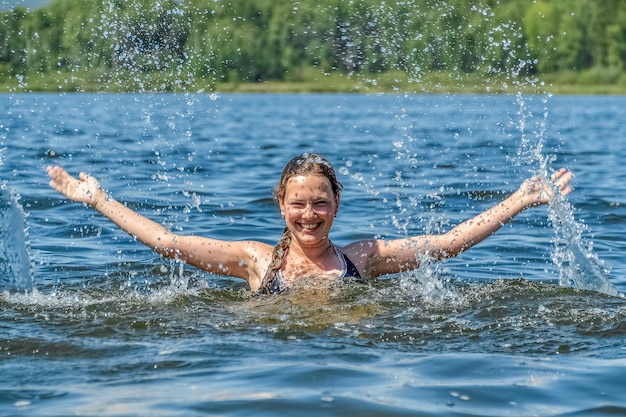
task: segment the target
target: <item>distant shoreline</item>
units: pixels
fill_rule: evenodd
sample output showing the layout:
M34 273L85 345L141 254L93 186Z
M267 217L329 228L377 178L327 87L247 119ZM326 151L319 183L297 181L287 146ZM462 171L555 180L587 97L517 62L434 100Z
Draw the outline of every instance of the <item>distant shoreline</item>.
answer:
M385 93L408 94L513 94L517 93L532 94L583 95L626 95L626 83L621 80L613 83L601 83L579 82L574 74L551 74L531 82L523 81L512 82L506 79L481 79L477 77L459 80L448 74L426 74L418 81L406 80L406 75L384 73L373 79L369 77L349 77L338 74L334 74L310 80L295 80L252 82L216 82L212 80L193 79L184 83L177 79L169 79L161 74L157 77L147 75L143 81L133 83L124 77L115 78L95 74L59 73L55 74L32 74L20 78L0 76L0 93L71 92L85 93L104 92L148 92L157 93L174 92L207 93L217 92L226 93L357 93L374 94Z

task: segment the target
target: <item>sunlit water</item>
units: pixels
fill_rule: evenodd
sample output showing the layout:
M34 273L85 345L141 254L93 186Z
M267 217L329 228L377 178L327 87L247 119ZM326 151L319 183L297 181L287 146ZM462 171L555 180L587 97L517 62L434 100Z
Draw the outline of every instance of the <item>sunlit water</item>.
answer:
M101 415L373 415L540 415L626 415L626 350L626 300L607 291L626 292L624 252L626 187L624 97L276 95L3 95L0 128L2 187L2 260L0 290L0 415ZM458 258L408 274L382 279L367 286L322 288L309 284L280 297L253 296L242 281L210 275L158 257L81 204L69 203L47 186L46 165L59 163L72 172L87 171L98 177L104 188L131 207L183 233L206 235L224 239L257 239L273 244L283 228L270 194L286 161L304 150L323 153L334 163L345 189L332 239L340 245L359 238L384 238L443 231L506 197L527 177L564 166L575 171L574 193L553 206L530 209L489 239Z

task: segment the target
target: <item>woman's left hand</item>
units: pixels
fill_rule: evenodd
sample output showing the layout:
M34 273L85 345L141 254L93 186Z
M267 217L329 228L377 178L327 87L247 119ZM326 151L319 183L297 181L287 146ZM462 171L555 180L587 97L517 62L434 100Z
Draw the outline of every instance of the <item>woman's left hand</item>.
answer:
M549 203L554 196L555 190L564 196L572 192L572 187L568 185L573 177L572 172L562 168L551 176L551 180L552 184L548 183L543 179L539 177L535 177L524 181L518 192L524 200L525 206L529 207Z

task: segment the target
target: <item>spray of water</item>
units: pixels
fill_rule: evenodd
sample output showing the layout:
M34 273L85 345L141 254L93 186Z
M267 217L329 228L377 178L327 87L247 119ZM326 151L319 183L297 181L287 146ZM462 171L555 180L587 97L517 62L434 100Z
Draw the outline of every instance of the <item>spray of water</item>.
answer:
M0 290L31 290L33 286L32 274L33 266L30 256L28 232L26 225L26 216L19 202L18 197L3 181L0 185Z
M555 248L552 259L559 268L559 280L561 285L601 292L617 297L618 292L614 285L607 279L607 274L611 271L593 251L592 242L586 242L582 236L586 229L585 225L575 220L572 207L564 197L557 195L551 203L549 211L550 219L555 228Z
M617 296L618 292L614 285L608 280L607 275L610 271L593 251L592 242L588 242L583 238L586 226L575 219L573 208L566 198L555 190L555 196L550 202L548 211L550 220L554 227L555 233L553 240L555 246L552 259L559 271L559 285L601 292L613 296ZM544 112L538 128L531 137L526 134L526 124L530 114L526 106L526 101L522 95L518 93L517 100L519 107L521 140L517 155L514 159L518 166L527 165L532 173L541 177L546 181L550 180L551 166L557 156L544 153L543 148L546 132L548 112L547 107L549 96L545 94L542 99Z

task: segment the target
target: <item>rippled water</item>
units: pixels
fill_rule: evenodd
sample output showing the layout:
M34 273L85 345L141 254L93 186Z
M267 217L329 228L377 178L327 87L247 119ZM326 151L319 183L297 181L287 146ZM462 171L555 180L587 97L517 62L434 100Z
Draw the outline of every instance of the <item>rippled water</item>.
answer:
M626 126L623 97L278 95L246 95L18 94L3 96L0 129L2 196L2 274L0 284L0 415L398 415L624 415L626 303L622 297L576 288L576 272L585 286L598 274L621 293L626 292L624 267ZM285 296L255 297L241 281L212 275L160 258L81 205L68 202L47 186L45 165L59 163L75 174L83 169L98 177L108 191L137 210L183 233L275 242L283 228L270 194L286 160L303 151L323 152L333 162L346 189L332 238L339 244L374 236L385 238L445 230L502 199L530 175L563 166L575 171L574 190L563 206L528 210L488 240L459 257L409 274L382 279L367 287L321 287L307 284Z

